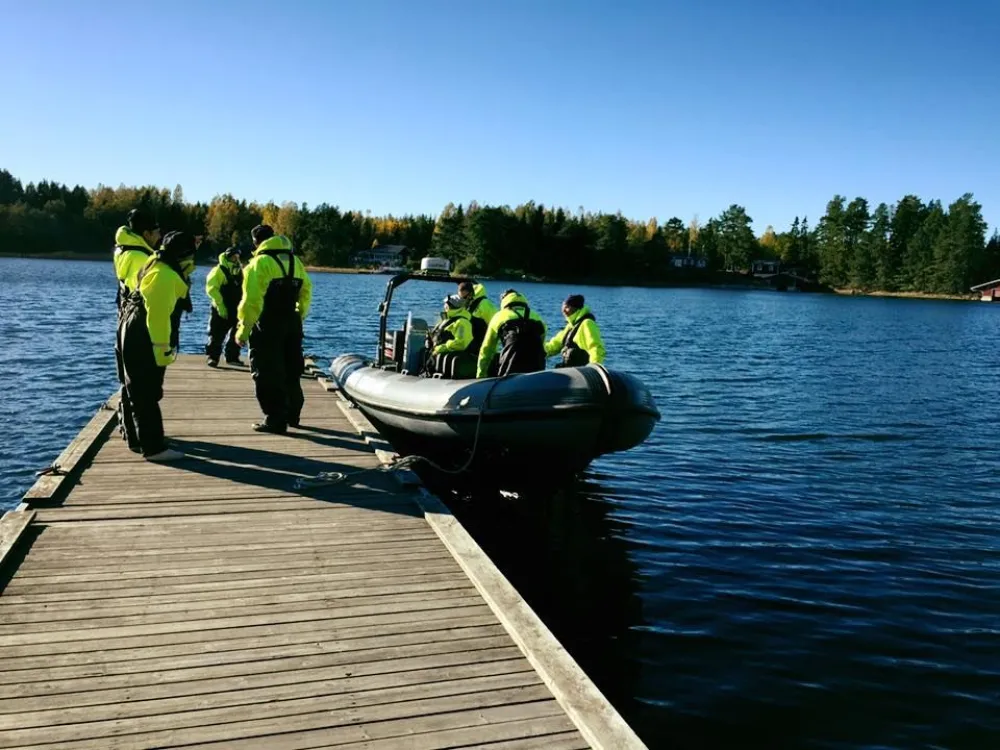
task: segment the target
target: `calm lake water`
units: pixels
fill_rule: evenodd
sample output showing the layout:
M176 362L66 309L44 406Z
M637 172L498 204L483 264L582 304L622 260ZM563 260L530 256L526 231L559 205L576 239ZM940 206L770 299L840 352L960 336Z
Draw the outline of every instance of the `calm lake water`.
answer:
M989 411L1000 395L993 348L1000 329L1000 306L723 290L664 290L588 287L583 290L602 326L611 366L634 372L652 388L664 417L648 441L634 451L600 459L573 485L550 497L506 499L442 494L520 590L651 747L1000 748L1000 438ZM48 465L117 386L113 361L114 287L111 263L0 259L0 436L0 510L14 506L38 470ZM345 351L372 353L377 338L376 309L388 277L315 274L313 312L307 324L307 349L324 363ZM201 352L208 309L201 266L196 275L195 311L182 325L182 350ZM397 307L413 305L431 319L450 287L413 283L397 293ZM567 286L517 284L553 329ZM493 300L507 284L496 281L487 287Z

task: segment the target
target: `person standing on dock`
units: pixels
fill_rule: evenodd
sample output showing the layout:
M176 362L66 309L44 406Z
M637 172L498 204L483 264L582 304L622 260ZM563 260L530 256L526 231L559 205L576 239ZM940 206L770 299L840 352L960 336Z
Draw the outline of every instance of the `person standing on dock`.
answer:
M487 328L492 318L498 310L488 298L485 288L482 284L467 280L458 284L458 294L466 302L466 310L470 313L473 333L473 339L468 351L477 355L485 337Z
M165 369L176 359L179 321L189 296L190 276L194 268L195 241L192 235L182 232L170 232L164 237L163 246L137 274L137 287L127 299L118 326L118 342L122 355L124 378L122 401L126 402L134 417L137 443L128 445L149 461L162 462L184 458L184 454L167 447L159 403L162 398Z
M562 306L562 313L568 323L564 328L545 344L546 355L552 356L562 353L562 362L555 367L575 367L593 363L603 363L605 356L605 349L595 317L587 306L583 295L575 294L567 297Z
M546 325L539 315L531 310L525 297L513 289L507 289L501 297L501 308L490 320L478 358L477 378L490 376L490 365L496 353L498 341L502 344L496 375L500 377L510 374L543 371L546 364L545 345Z
M136 208L130 211L126 219L126 223L117 229L114 240L113 264L117 282L116 306L117 312L117 326L120 322L127 299L137 288L137 275L153 255L160 240L160 230L155 220L143 209ZM138 447L134 418L127 400L122 397L118 407L118 420L119 430L124 440L132 447ZM116 336L115 348L116 368L120 386L124 389L125 377L120 347Z
M301 259L297 257L289 238L275 233L270 225L258 225L250 232L255 251L244 271L242 299L238 307L237 341L239 345L249 344L249 360L257 399L265 418L252 426L255 431L284 434L289 426L298 427L304 400L300 378L304 369L303 344L303 322L309 311L312 287L310 278Z
M208 332L208 339L205 350L208 366L217 368L223 349L223 341L226 340L225 349L225 359L228 364L244 365L240 358L240 347L236 340L237 310L242 297L243 268L238 247L231 246L218 256L218 263L208 274L206 280L206 292L212 304Z

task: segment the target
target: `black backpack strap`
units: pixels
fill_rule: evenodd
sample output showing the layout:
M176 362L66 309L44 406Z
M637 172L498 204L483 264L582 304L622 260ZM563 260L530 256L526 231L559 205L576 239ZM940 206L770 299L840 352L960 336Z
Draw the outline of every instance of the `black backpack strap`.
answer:
M530 318L530 307L526 303L516 302L508 305L508 309L515 310L523 310L523 315L518 315L519 318L526 320Z
M282 272L284 279L294 279L295 259L293 254L291 251L267 250L263 254L273 258L278 264ZM278 256L280 254L287 254L289 257L289 263L287 269Z

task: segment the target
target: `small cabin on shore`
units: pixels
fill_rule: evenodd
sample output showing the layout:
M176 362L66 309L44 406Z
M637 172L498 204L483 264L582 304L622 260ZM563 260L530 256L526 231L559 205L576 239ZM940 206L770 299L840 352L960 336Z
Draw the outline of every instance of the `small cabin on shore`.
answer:
M752 261L751 266L751 275L756 276L761 275L765 276L780 273L781 269L781 265L780 261L771 259L757 259Z
M971 291L980 293L980 301L991 302L1000 301L1000 279L991 281L971 287Z
M703 269L707 269L707 259L701 256L697 256L686 254L672 254L669 259L669 266L673 268Z
M371 248L354 255L352 261L356 266L400 266L407 261L410 249L404 245L376 245Z
M1000 302L1000 279L995 279L992 281L988 281L982 284L977 284L974 287L970 287L972 292L979 292L979 302Z

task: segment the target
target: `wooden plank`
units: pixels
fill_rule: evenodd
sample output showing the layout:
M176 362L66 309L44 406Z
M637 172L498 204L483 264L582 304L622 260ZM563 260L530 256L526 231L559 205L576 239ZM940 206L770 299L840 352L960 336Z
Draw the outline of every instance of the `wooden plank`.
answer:
M199 654L152 660L148 669L111 674L89 667L82 676L48 680L44 671L38 678L0 685L0 714L35 709L63 708L119 702L124 699L136 701L222 692L237 687L257 687L309 681L312 677L323 680L350 675L393 673L479 663L500 665L486 672L528 671L540 683L537 676L504 634L490 636L351 650L324 649L324 641L205 655Z
M317 380L318 384L325 390L328 392L335 392L339 391L339 387L333 380L326 378L322 377L318 377Z
M16 727L15 720L29 719L24 714L106 706L116 708L117 703L159 701L175 698L210 697L214 706L216 697L234 690L259 692L245 696L245 703L267 702L267 695L260 689L292 686L285 691L274 691L273 700L322 694L322 687L314 683L327 683L353 677L389 675L403 681L408 675L417 685L433 682L436 674L450 667L465 667L462 671L480 676L522 674L521 682L541 685L541 681L517 650L502 633L491 638L473 638L460 642L441 641L403 646L385 646L374 649L323 653L321 644L307 643L275 649L273 656L267 648L243 652L177 657L180 667L160 668L170 660L156 660L148 671L125 674L101 674L72 679L32 681L3 686L5 694L16 689L18 694L5 698L0 710L0 730ZM195 701L183 700L177 710L188 711L197 707ZM230 696L229 705L240 705L241 701ZM138 715L161 712L142 709ZM7 718L10 714L21 715L12 720Z
M199 620L212 620L252 615L265 609L270 613L294 612L303 608L340 608L345 611L358 606L391 605L395 603L437 599L442 596L474 595L475 590L467 580L449 575L446 580L432 582L372 587L348 590L343 596L325 595L291 594L274 603L269 603L270 597L249 597L245 600L233 599L211 602L209 607L197 608L189 606L167 606L151 611L134 612L130 610L104 615L95 611L92 616L79 619L32 619L28 617L5 617L0 627L0 641L43 631L53 635L62 632L66 637L77 636L87 631L132 626L144 627Z
M482 724L489 708L500 709L518 706L519 712L533 717L551 715L559 709L541 684L498 689L481 686L474 692L468 692L462 684L447 684L444 690L431 691L427 686L384 689L342 696L325 696L246 707L212 708L172 715L178 724L155 722L149 717L108 722L89 722L53 727L8 730L0 735L0 747L33 747L39 743L74 742L78 748L108 748L108 738L115 737L114 747L119 750L212 741L232 741L238 738L260 736L288 730L291 725L299 730L328 729L333 742L371 738L375 723L406 720L415 728L425 719L424 725L431 728L441 725L444 717L467 714L457 719L466 725ZM397 724L392 731L397 734L402 730ZM429 694L421 698L421 690Z
M559 731L567 724L564 716L546 716L536 719L496 722L481 726L475 726L409 735L404 739L397 737L337 745L344 750L397 750L405 740L406 750L442 750L446 748L480 748L491 750L581 750L589 747L577 730Z
M385 556L384 546L390 553L402 551L398 542L403 538L415 545L428 544L448 556L430 530L402 522L413 517L396 513L379 513L380 506L365 508L342 506L329 511L326 518L304 513L294 513L303 524L295 526L251 526L259 514L241 516L238 520L246 523L237 526L215 523L215 517L207 517L203 526L191 524L189 519L180 519L166 531L157 528L148 519L134 519L123 521L105 521L82 524L51 524L43 527L40 533L43 542L24 565L31 565L33 560L75 554L93 561L95 555L125 550L192 550L238 544L242 550L253 544L262 549L275 548L282 554L280 548L305 544L320 546L360 547L347 553L363 558L370 556L363 553L370 549L373 556ZM415 532L404 537L391 535L385 540L378 538L398 521L400 530ZM179 546L172 537L188 535ZM370 521L364 518L364 513L369 513ZM325 523L309 523L315 520Z
M366 417L352 404L345 400L338 399L337 404L348 421L354 426L358 433L367 438L381 439L381 436L376 429Z
M26 644L0 645L0 657L7 659L32 658L51 660L36 664L31 669L59 666L58 659L66 655L77 656L85 653L110 654L99 663L108 670L116 652L143 651L155 647L178 647L181 654L186 649L197 649L198 645L219 640L233 641L262 638L291 633L323 633L329 640L342 640L363 637L373 632L392 633L397 626L417 633L425 623L432 630L445 621L486 618L488 623L496 623L496 618L481 599L467 599L450 607L431 609L408 609L396 612L385 612L342 618L339 613L328 610L314 612L312 617L303 618L273 617L265 621L237 622L205 630L179 630L151 634L121 634L109 641L83 644L75 640L53 640Z
M462 665L441 670L422 670L393 675L356 677L335 673L300 682L275 682L283 676L265 676L260 688L241 684L237 690L219 691L211 694L179 695L153 700L132 697L126 693L121 703L27 711L14 714L0 714L0 732L50 728L46 735L58 741L113 736L137 729L147 732L203 726L214 718L227 719L240 712L260 718L327 705L331 710L351 706L378 705L377 701L401 702L505 690L540 688L539 678L530 671L507 671L517 669L515 660L498 667L492 664ZM109 701L119 693L111 691Z
M555 697L592 747L613 750L645 750L646 746L565 649L444 504L429 492L421 491L418 496L429 523L445 544L531 663Z
M44 563L57 564L69 562L77 567L114 560L121 562L123 558L147 558L153 556L169 556L172 560L225 554L227 559L270 554L284 555L303 551L302 544L306 541L320 552L328 551L327 547L342 547L351 543L348 534L399 528L420 530L419 519L408 525L393 516L367 521L360 515L348 515L343 522L332 525L331 531L338 533L327 535L290 532L276 534L273 543L268 543L255 534L215 534L208 538L198 538L184 541L182 546L172 546L168 535L149 536L138 540L118 539L105 540L101 543L93 539L93 535L72 535L69 544L59 545L48 536L45 541L53 543L43 545L22 567L22 571ZM372 552L374 559L397 558L399 550L396 538L389 537L383 551L378 551L378 544L373 544L371 550L366 543L355 554ZM441 549L430 536L426 540L435 549ZM95 542L90 545L82 544L89 540ZM99 561L94 559L96 553L100 554ZM369 555L361 554L362 560Z
M89 606L75 607L53 607L48 603L35 604L19 603L5 604L0 610L4 624L0 628L8 625L46 623L53 627L87 627L89 622L101 622L114 618L117 623L132 617L145 619L183 612L195 618L203 612L215 612L221 610L217 591L201 595L173 594L145 597L140 602L130 597L95 600ZM377 581L378 585L373 585L370 579L355 585L331 590L326 582L297 585L293 591L283 588L278 591L254 589L236 592L224 599L226 608L247 608L257 605L270 607L293 603L305 605L325 603L331 604L341 599L356 599L402 593L446 591L465 588L470 585L459 570L394 576ZM156 615L150 614L155 607Z
M0 518L0 568L4 562L13 551L35 516L35 510L22 511L14 510L3 514Z
M319 567L310 561L292 563L292 567L275 570L267 568L253 572L226 573L210 575L177 575L165 580L159 578L154 570L144 578L131 578L120 582L108 581L96 591L94 582L61 576L70 582L40 583L38 578L6 590L0 600L0 608L23 602L63 603L63 606L73 606L72 602L95 603L111 598L144 597L182 593L219 592L234 592L247 589L265 589L273 587L291 587L313 582L322 582L333 585L353 580L384 580L401 571L419 573L431 571L439 572L454 569L454 560L448 556L443 557L436 548L426 552L401 556L390 563L378 564L363 561L359 563L334 561L326 562Z
M481 600L477 594L464 593L441 595L429 599L425 594L419 593L386 598L336 609L329 608L305 609L301 607L269 608L262 615L258 609L248 613L230 609L220 616L197 620L179 620L131 625L118 624L65 631L18 632L0 636L0 647L49 643L71 640L80 648L85 647L84 642L136 636L150 636L195 631L204 632L209 630L287 622L298 622L331 619L349 620L370 615L383 615L407 612L421 612L460 607L478 604Z
M102 674L122 674L166 667L177 668L185 665L183 659L188 658L187 666L244 661L258 654L273 656L280 647L308 645L329 650L355 651L390 646L445 642L478 637L501 637L505 632L489 611L477 615L451 616L441 619L384 623L374 626L336 629L321 623L296 623L284 628L237 628L225 637L182 641L172 644L143 645L30 656L8 656L0 667L4 682L12 683L75 678L93 674L95 665L99 665Z

